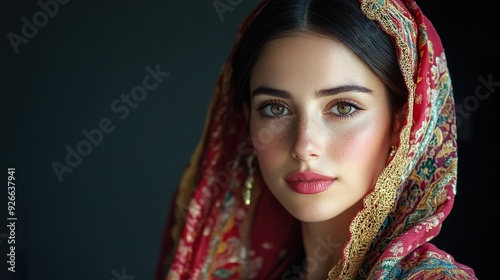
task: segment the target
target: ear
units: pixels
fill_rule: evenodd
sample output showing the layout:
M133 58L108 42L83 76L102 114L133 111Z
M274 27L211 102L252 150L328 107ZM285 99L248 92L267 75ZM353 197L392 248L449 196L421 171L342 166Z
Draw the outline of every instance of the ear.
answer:
M393 121L392 134L391 144L394 146L399 146L400 138L400 133L402 129L406 122L406 119L408 111L408 103L406 103L399 111L395 113Z

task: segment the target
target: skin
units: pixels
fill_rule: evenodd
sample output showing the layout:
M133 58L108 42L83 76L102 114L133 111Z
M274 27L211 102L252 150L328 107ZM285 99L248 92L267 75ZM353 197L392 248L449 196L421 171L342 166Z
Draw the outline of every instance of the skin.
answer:
M272 193L290 214L301 221L306 256L316 260L310 263L307 279L323 279L341 257L341 250L349 236L348 227L354 216L362 208L362 199L372 188L386 164L391 145L397 145L399 137L391 131L392 119L386 91L383 83L355 53L337 39L318 34L301 32L269 41L265 44L251 73L250 85L251 99L248 114L252 142L263 178ZM335 179L327 190L316 194L301 194L290 189L284 178L296 171L314 171ZM336 249L328 253L318 251L318 238L339 245ZM335 94L328 92L318 96L318 92L326 89L342 89Z

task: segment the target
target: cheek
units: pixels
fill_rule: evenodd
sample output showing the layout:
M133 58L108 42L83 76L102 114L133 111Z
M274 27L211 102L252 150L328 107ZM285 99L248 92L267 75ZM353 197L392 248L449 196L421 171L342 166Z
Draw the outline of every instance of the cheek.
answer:
M390 144L390 129L386 122L366 122L362 125L357 127L352 127L344 133L342 138L337 138L337 146L334 142L336 152L331 151L330 154L335 153L338 160L345 163L345 167L355 168L364 172L361 172L373 178L378 176L385 166L388 148Z
M250 130L252 142L255 152L260 164L261 169L275 169L285 162L289 154L287 151L290 139L289 134L286 128L287 124L279 121L274 123L263 125L256 123L251 123Z

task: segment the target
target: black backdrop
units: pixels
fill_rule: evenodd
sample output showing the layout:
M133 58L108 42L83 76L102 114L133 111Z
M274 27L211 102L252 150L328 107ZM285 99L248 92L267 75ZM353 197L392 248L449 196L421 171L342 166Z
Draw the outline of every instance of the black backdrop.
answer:
M89 279L152 279L160 247L160 240L172 194L201 133L207 108L218 73L229 52L237 27L257 2L253 0L155 1L42 0L38 1L3 1L0 5L0 80L2 125L1 134L0 180L4 180L0 208L0 279L30 280ZM480 279L491 279L495 271L493 260L486 252L498 249L494 228L498 215L493 178L496 155L493 133L499 126L495 123L500 79L497 40L499 33L491 1L478 1L462 4L452 1L418 1L422 8L441 34L446 51L455 91L457 106L461 107L459 131L459 177L455 207L434 243L474 269ZM15 251L16 273L8 272L9 236L7 204L8 167L16 167ZM221 7L225 4L227 10L217 13L214 3ZM493 82L478 91L485 79Z

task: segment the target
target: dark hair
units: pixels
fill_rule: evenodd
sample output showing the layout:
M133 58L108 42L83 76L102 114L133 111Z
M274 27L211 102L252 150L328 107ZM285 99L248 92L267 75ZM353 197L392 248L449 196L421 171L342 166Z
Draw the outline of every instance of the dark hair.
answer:
M393 114L401 109L407 101L408 93L397 59L396 52L392 39L375 22L370 20L361 12L359 0L338 0L334 1L314 0L268 0L261 10L247 27L234 53L232 65L233 69L232 84L236 91L234 96L237 107L250 100L249 82L252 69L264 44L270 40L282 37L295 32L313 32L337 38L353 50L372 70L383 82L386 86Z

